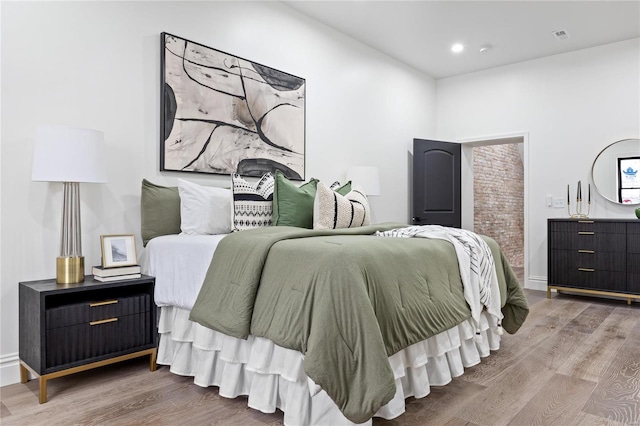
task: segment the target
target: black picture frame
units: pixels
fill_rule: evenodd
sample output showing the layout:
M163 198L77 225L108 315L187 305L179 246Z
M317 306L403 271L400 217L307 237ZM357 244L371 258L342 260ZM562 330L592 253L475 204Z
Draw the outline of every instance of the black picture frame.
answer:
M161 70L160 171L220 174L238 173L243 176L259 177L268 172L279 170L290 180L305 180L306 120L306 79L167 33L161 32Z

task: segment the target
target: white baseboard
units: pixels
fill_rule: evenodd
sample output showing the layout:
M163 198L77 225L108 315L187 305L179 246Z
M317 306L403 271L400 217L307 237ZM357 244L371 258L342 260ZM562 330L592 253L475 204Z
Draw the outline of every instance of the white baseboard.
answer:
M547 291L547 277L539 276L529 276L525 281L525 288L534 290Z
M0 386L4 386L21 382L20 381L19 356L18 352L13 354L8 354L0 356Z

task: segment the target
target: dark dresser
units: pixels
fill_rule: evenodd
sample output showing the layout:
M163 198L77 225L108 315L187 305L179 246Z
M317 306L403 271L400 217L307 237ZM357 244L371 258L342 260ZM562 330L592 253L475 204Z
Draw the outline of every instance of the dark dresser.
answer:
M632 219L548 219L548 298L551 290L577 292L595 295L625 297L629 305L633 299L640 299L640 220Z
M92 276L86 276L84 282L75 284L56 284L55 279L19 283L19 348L21 383L27 383L29 371L39 378L39 403L47 402L47 380L141 356L150 356L150 370L154 371L157 347L156 310L154 302L155 278L144 275L140 278L107 282L95 281Z

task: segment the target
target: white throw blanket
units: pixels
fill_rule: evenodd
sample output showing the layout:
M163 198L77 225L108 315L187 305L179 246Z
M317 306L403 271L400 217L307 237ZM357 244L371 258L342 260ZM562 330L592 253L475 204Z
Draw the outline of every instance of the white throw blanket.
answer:
M493 323L489 325L495 328L498 334L502 334L501 321L503 317L501 310L500 292L495 267L495 262L489 246L479 235L467 230L436 225L423 225L376 232L376 236L406 238L417 237L439 239L449 241L454 247L457 255L463 288L464 296L471 310L472 319L476 325L476 335L479 339L480 333L479 325L481 312L485 307Z

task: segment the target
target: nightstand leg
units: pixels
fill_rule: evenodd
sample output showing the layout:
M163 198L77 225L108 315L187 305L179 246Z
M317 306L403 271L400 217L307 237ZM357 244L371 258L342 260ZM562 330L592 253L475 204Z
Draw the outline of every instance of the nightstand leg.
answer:
M551 297L551 290L548 286L547 291L547 298L550 299Z
M28 371L20 362L20 379L23 384L28 382Z
M47 401L47 378L40 376L39 379L39 402L40 404L48 402Z
M631 301L632 302L631 298L628 298L627 300L627 304L630 305L631 305Z
M154 349L152 353L150 355L150 371L155 371L157 367L156 363L157 353L157 349Z

